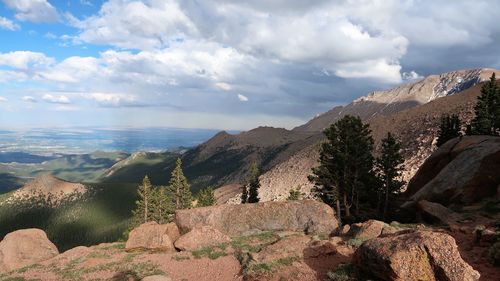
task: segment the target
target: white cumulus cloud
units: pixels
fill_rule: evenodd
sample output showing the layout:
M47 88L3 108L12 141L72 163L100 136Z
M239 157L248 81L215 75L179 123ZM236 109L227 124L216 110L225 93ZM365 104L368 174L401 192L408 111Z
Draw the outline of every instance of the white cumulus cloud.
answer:
M15 52L4 53L0 53L0 66L6 66L19 69L26 69L33 66L35 67L48 65L54 62L54 59L46 56L45 54L39 52L25 51L13 51Z
M15 16L18 20L27 21L38 23L43 22L54 22L58 21L59 17L58 13L55 7L50 4L47 0L2 0L5 4L16 12Z
M35 103L37 102L37 99L31 96L23 96L22 99L24 102Z
M0 15L0 28L9 30L13 31L21 29L20 28L20 26L12 21L4 17L1 17Z
M44 94L42 98L43 100L50 103L67 104L71 103L70 99L66 96L64 95L60 95Z

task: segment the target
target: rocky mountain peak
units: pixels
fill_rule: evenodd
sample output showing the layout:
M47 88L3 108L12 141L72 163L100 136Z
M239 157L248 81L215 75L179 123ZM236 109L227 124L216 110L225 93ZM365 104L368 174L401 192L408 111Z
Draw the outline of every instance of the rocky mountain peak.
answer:
M480 69L460 70L434 75L428 76L416 82L404 84L389 90L375 91L365 96L358 98L348 105L335 107L329 111L314 118L305 124L294 129L296 131L321 131L337 120L348 114L358 116L365 120L369 120L377 116L385 116L396 113L403 110L427 103L441 97L452 95L465 90L481 82L489 79L493 72L500 76L500 71L495 69L487 68L478 68Z

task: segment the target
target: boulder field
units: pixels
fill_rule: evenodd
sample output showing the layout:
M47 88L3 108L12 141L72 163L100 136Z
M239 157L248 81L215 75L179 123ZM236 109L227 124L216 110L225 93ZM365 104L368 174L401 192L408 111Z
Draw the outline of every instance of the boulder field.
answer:
M384 280L479 280L480 274L461 258L455 239L441 230L396 223L389 224L373 220L338 229L335 221L329 222L331 210L323 214L323 203L308 201L295 201L284 203L273 202L250 204L243 209L228 205L179 211L175 223L163 224L147 222L132 230L126 243L103 244L90 247L77 247L60 254L42 230L20 230L7 235L0 244L1 281L7 278L50 280L185 280L228 280L296 280L315 281L324 280L328 277L332 280L373 280L377 278ZM226 222L217 222L217 218L224 221L225 207L236 215L248 216L248 225L229 229L223 227ZM4 253L12 257L31 257L8 267L3 264L13 264ZM250 209L254 210L264 222L258 223L249 217L251 213ZM286 210L274 217L275 213L270 211L280 207ZM312 219L314 212L310 209L319 210L319 218ZM191 223L178 225L180 217ZM209 217L210 210L219 210L211 212L218 217ZM308 207L310 211L304 214L297 214L304 211ZM200 215L199 222L193 219L196 215ZM244 218L235 223L244 224Z

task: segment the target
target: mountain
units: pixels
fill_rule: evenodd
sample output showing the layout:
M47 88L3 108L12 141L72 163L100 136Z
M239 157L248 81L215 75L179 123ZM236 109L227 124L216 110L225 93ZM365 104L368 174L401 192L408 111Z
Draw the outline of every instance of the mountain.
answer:
M294 128L294 131L321 131L337 120L348 114L360 117L365 120L369 120L378 116L385 116L410 108L427 103L438 98L452 95L460 92L490 78L493 72L500 73L498 70L486 68L481 69L463 70L449 72L437 75L431 75L417 82L405 84L389 90L373 92L366 96L361 97L346 106L338 106L333 108L329 111L314 118L305 124Z
M44 174L37 177L33 180L14 192L13 195L14 198L18 197L22 197L38 195L42 195L46 197L53 196L57 199L75 193L83 193L86 191L86 187L82 184L69 182L57 178L50 174Z
M482 84L478 84L468 89L453 95L438 98L428 103L385 116L381 115L368 120L375 142L375 147L379 147L381 139L385 137L388 131L392 132L402 143L402 154L405 160L404 180L408 181L432 152L436 149L435 142L442 114L458 114L463 123L469 122L474 117L474 106ZM316 166L319 155L319 144L315 144L303 149L286 161L280 163L265 173L260 178L261 186L260 193L261 199L265 201L272 200L284 200L288 195L289 190L298 186L302 187L302 191L308 194L313 185L307 179L312 167Z
M139 182L147 173L154 184L167 184L177 157L181 157L183 164L183 169L192 186L194 191L210 186L218 187L227 184L244 182L251 163L256 162L263 171L267 171L278 163L284 161L304 147L316 142L318 138L317 134L306 132L295 132L280 128L260 127L252 130L233 135L226 132L220 132L204 143L184 153L136 153L111 167L101 177L102 182Z
M322 130L346 114L357 115L370 123L377 145L389 130L401 139L404 145L404 153L406 168L405 179L409 179L423 161L435 148L433 144L439 120L442 113L460 113L462 120L469 120L472 116L474 103L480 88L479 83L489 78L494 71L500 75L500 71L484 68L472 70L460 70L437 75L432 75L414 83L405 84L390 90L374 92L343 107L337 107L292 130L268 127L261 127L237 134L220 132L204 143L183 153L169 158L159 154L148 154L146 162L133 160L131 156L104 173L101 179L106 182L138 182L147 173L155 184L166 184L176 158L181 157L183 161L183 169L191 184L194 191L210 186L218 187L231 185L223 197L227 199L229 193L234 194L236 184L244 182L251 163L256 162L262 171L260 196L263 201L284 199L291 188L302 186L306 194L312 185L306 179L318 159L319 143L324 139ZM236 193L229 201L238 201Z
M20 163L16 162L0 163L0 193L21 187L29 181L42 174L50 173L57 177L68 181L77 182L95 182L108 169L116 163L129 156L129 154L120 152L104 152L98 151L90 154L71 154L54 156L40 162L32 163ZM23 153L23 158L32 161L45 159L45 157Z

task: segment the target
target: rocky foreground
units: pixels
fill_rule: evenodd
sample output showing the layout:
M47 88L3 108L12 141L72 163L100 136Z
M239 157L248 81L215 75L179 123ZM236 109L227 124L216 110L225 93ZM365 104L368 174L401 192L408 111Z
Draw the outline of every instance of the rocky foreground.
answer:
M491 265L485 265L483 252L478 256L460 254L464 246L470 247L469 253L480 250L489 242L481 240L474 243L474 228L465 224L458 228L432 228L421 225L388 224L374 220L339 228L332 209L323 203L305 200L289 202L274 202L240 205L225 205L178 211L174 223L162 225L152 222L146 223L131 231L127 241L88 247L77 247L60 254L42 230L33 229L18 230L6 236L0 245L0 280L334 280L496 280L499 272Z
M234 205L225 204L216 206L177 211L174 222L162 225L152 222L145 223L129 232L128 241L87 247L76 247L61 254L41 229L19 230L6 235L0 243L0 280L229 280L396 280L400 281L423 280L453 281L500 280L500 213L499 209L500 195L500 138L476 136L459 138L447 142L427 160L408 186L404 211L420 224L385 223L375 220L340 226L332 209L326 204L310 200Z

